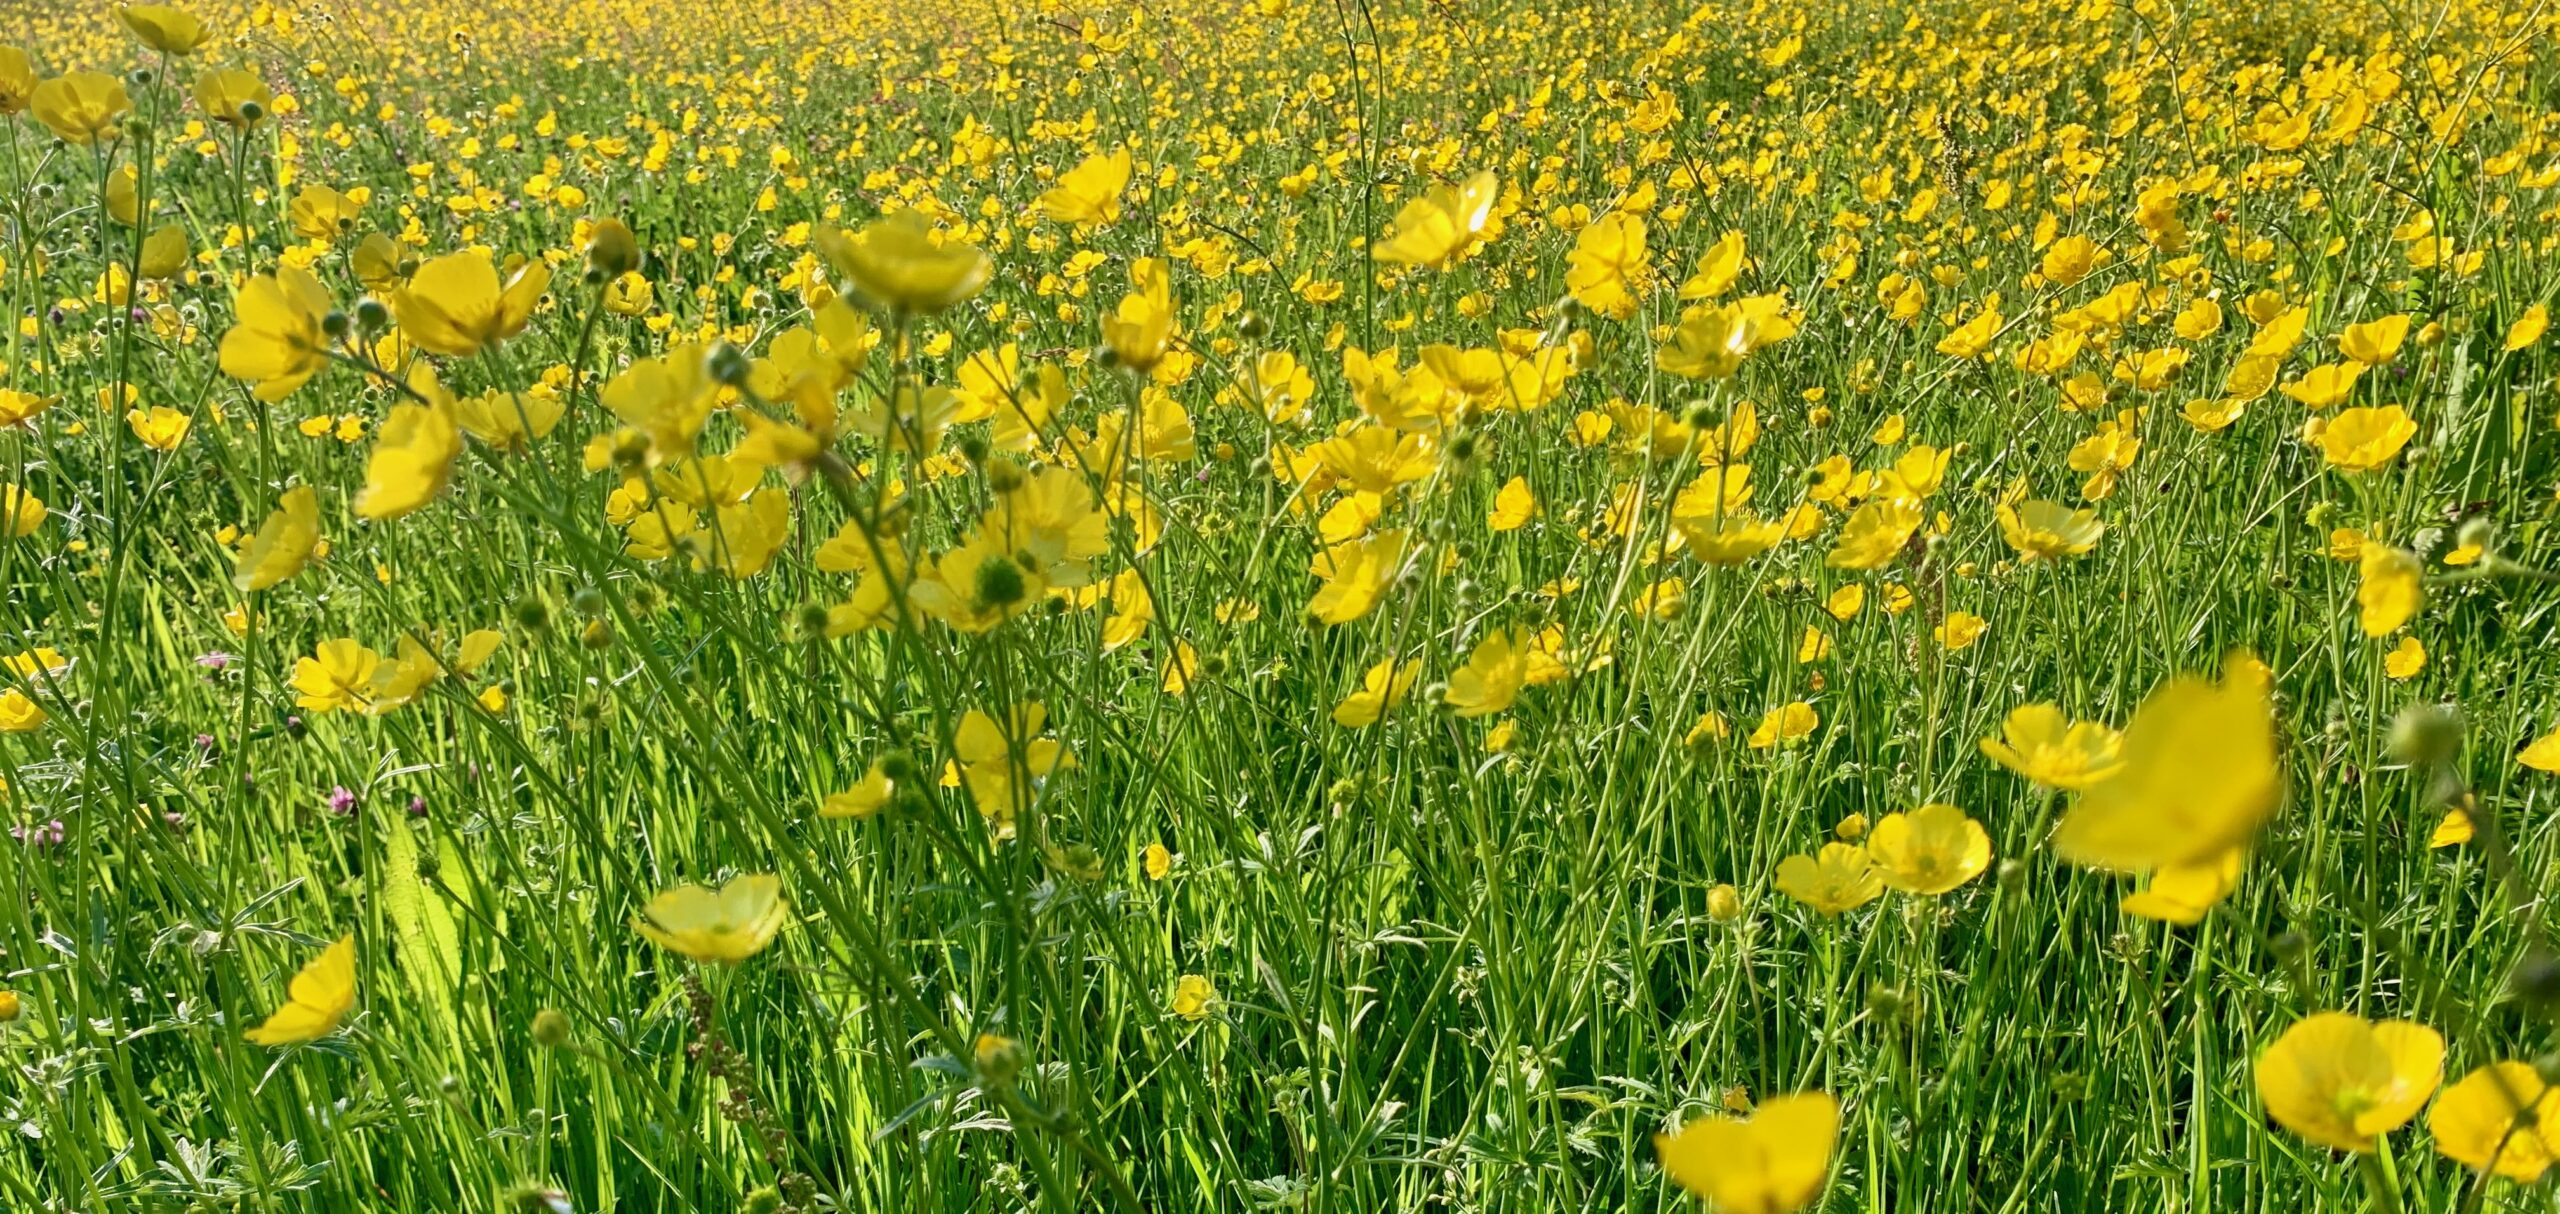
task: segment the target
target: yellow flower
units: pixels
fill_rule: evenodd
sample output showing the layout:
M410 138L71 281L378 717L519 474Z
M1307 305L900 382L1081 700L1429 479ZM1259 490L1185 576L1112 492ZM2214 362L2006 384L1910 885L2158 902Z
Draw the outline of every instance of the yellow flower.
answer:
M1839 1126L1838 1101L1824 1092L1810 1092L1770 1098L1747 1120L1713 1114L1687 1123L1673 1134L1656 1134L1654 1141L1664 1172L1684 1189L1707 1200L1721 1214L1789 1214L1810 1204L1820 1193L1828 1177Z
M2143 888L2121 899L2120 910L2136 916L2185 926L2197 923L2236 887L2248 855L2246 847L2234 847L2224 854L2193 863L2166 865L2154 871Z
M254 125L273 110L274 98L272 92L263 79L253 72L236 68L203 73L196 81L194 92L198 104L212 120L235 129L245 129Z
M1524 477L1515 475L1500 488L1487 518L1487 529L1497 533L1515 530L1527 524L1539 512L1539 504Z
M1640 215L1612 211L1581 230L1570 256L1565 282L1574 300L1598 315L1621 321L1633 315L1646 284L1647 269L1646 228Z
M298 574L305 567L320 544L319 520L315 489L305 484L286 490L278 499L278 507L265 519L249 542L240 549L233 577L234 586L243 592L267 589Z
M421 265L406 286L394 292L388 302L404 336L417 347L435 353L463 358L522 331L551 279L549 267L538 259L527 262L502 281L499 270L485 253L463 252L440 257Z
M2289 1129L2319 1145L2362 1153L2374 1152L2377 1138L2400 1127L2412 1118L2441 1081L2444 1042L2434 1030L2408 1021L2369 1022L2346 1012L2326 1012L2305 1017L2280 1036L2260 1055L2255 1069L2256 1085L2269 1114Z
M2504 338L2503 351L2512 352L2531 347L2541 339L2549 327L2549 309L2544 303L2536 303L2530 307L2511 324Z
M208 41L211 35L198 18L176 7L163 5L132 5L119 8L118 15L123 24L144 44L165 54L184 56L190 54Z
M146 280L161 281L175 277L188 264L189 252L185 228L170 222L153 231L143 244L138 265L140 276Z
M2549 1087L2533 1065L2517 1061L2500 1061L2477 1069L2443 1091L2429 1111L2427 1124L2438 1152L2471 1168L2486 1170L2528 1184L2538 1181L2560 1155L2560 1090Z
M2348 473L2360 473L2380 468L2397 456L2415 434L2418 427L2400 405L2365 407L2343 410L2322 429L2318 440L2328 464Z
M424 506L443 492L463 448L460 431L449 408L441 403L430 405L404 403L394 406L380 430L366 469L366 481L353 503L356 515L369 519L399 518Z
M1689 551L1707 564L1721 566L1736 565L1771 548L1783 535L1778 523L1762 521L1747 513L1733 512L1720 517L1677 516L1672 522Z
M1879 879L1888 887L1908 893L1934 896L1948 892L1982 874L1991 858L1989 838L1982 825L1951 804L1933 803L1906 813L1891 813L1873 825L1866 847Z
M46 504L31 492L16 484L0 485L0 533L13 538L24 538L38 529L47 514Z
M463 431L491 447L521 453L534 441L547 437L564 417L565 405L561 398L551 394L490 392L456 401L452 407L454 420Z
M1988 627L1988 621L1972 612L1952 611L1947 614L1943 623L1933 629L1933 636L1950 651L1962 650L1973 644Z
M1514 703L1527 678L1531 639L1525 632L1496 630L1489 631L1471 653L1465 665L1452 674L1442 696L1459 717L1469 718L1484 717L1504 711Z
M1218 997L1216 989L1207 977L1196 974L1185 974L1178 980L1171 1001L1171 1011L1185 1020L1197 1022L1206 1019Z
M2082 555L2093 549L2106 527L2096 519L2093 509L2074 509L2037 498L2016 505L2001 505L1994 511L2005 541L2027 561Z
M2111 777L2121 766L2121 736L2098 721L2073 722L2052 703L2032 703L2012 710L2004 719L2002 738L1984 738L1979 745L1983 755L2036 784L2064 790L2078 790Z
M1842 842L1824 844L1817 856L1791 855L1780 862L1775 881L1780 891L1828 917L1861 906L1881 896L1884 884L1864 847Z
M255 382L254 396L273 403L290 395L327 365L331 344L323 325L333 306L328 291L308 272L289 265L279 267L273 274L250 278L236 295L234 324L220 343L219 366L226 375Z
M193 419L185 412L162 406L155 406L147 410L135 409L127 412L128 427L147 447L164 452L173 450L184 440Z
M37 77L30 59L25 50L12 46L0 46L0 116L14 115L26 109L37 84Z
M1960 359L1976 358L1987 352L2005 320L1995 307L1985 307L1966 323L1949 332L1934 346L1938 353Z
M1869 501L1851 513L1826 561L1829 567L1872 571L1896 559L1924 519L1919 501L1895 496Z
M1146 256L1133 261L1130 268L1131 292L1122 298L1114 311L1103 316L1101 324L1105 344L1124 366L1141 374L1151 372L1164 358L1176 328L1169 276L1163 260Z
M2057 852L2073 863L2120 871L2198 864L2246 843L2276 808L2283 792L2268 691L2254 659L2236 655L2219 685L2187 674L2171 678L2145 700L2123 734L2121 767L2107 778L2086 787L2053 836Z
M1406 554L1405 533L1392 530L1324 548L1313 559L1311 570L1325 582L1307 605L1308 614L1323 624L1340 625L1367 616L1402 570Z
M2555 729L2523 747L2517 754L2517 761L2528 768L2550 774L2560 774L2560 729Z
M2393 650L2384 657L2384 669L2387 677L2396 681L2412 678L2423 670L2427 661L2426 651L2421 641L2416 636L2404 636Z
M1042 703L1033 700L1010 708L1003 723L982 710L970 709L954 733L955 760L944 772L944 786L965 785L982 816L996 823L1000 836L1009 836L1016 816L1030 807L1039 784L1055 772L1076 765L1072 752L1056 739L1041 736L1047 711Z
M339 937L293 977L288 986L288 1002L259 1025L244 1032L245 1040L259 1045L289 1045L312 1041L334 1032L354 1005L357 989L355 940L351 934Z
M632 925L653 943L699 962L733 964L762 951L788 919L779 878L770 874L741 876L714 890L688 883L657 893Z
M823 799L819 811L821 817L865 819L872 817L886 807L896 790L894 782L878 760L870 764L863 777L848 789L829 795Z
M1480 171L1458 186L1441 185L1403 205L1394 222L1394 235L1371 245L1372 256L1377 260L1446 270L1488 237L1494 225L1493 210L1502 189L1493 172Z
M50 715L24 693L14 688L0 690L0 733L26 733L41 728Z
M2399 629L2415 614L2421 604L2423 566L2414 555L2393 547L2368 541L2362 545L2359 557L2359 587L2357 593L2360 626L2368 637L2382 637Z
M118 120L132 107L122 79L97 71L72 72L40 83L29 93L28 106L35 116L65 142L85 146L115 128Z
M1393 658L1387 658L1373 665L1364 673L1362 688L1347 697L1332 710L1332 718L1337 724L1350 728L1366 727L1378 721L1387 710L1402 702L1421 672L1421 662L1410 659L1399 668Z
M1125 147L1109 154L1090 156L1059 178L1055 186L1043 194L1038 202L1050 220L1085 227L1115 223L1121 216L1121 196L1132 176L1132 156Z
M848 234L830 225L819 225L811 235L830 266L865 296L881 306L912 313L937 313L976 295L991 278L994 263L978 247L959 236L937 237L923 212L900 209L880 217L856 233Z
M1793 745L1811 734L1819 726L1820 716L1809 703L1797 701L1769 711L1761 720L1746 740L1751 749L1764 749Z
M1162 881L1170 874L1178 857L1160 842L1151 842L1142 849L1141 856L1142 868L1149 881Z
M308 240L333 243L341 234L353 228L361 214L362 202L354 196L323 185L314 184L305 187L293 197L288 206L287 216L296 234Z
M698 343L681 343L655 357L637 360L606 382L598 398L614 415L647 437L650 461L689 459L694 454L696 441L714 406L719 387L706 370L706 349Z
M2387 364L2395 359L2410 330L2411 317L2404 313L2384 317L2379 320L2347 326L2340 338L2340 352L2360 364L2371 366Z
M2314 410L2329 408L2342 402L2352 395L2354 388L2367 364L2350 361L2313 367L2297 380L2286 383L2279 389L2283 394Z

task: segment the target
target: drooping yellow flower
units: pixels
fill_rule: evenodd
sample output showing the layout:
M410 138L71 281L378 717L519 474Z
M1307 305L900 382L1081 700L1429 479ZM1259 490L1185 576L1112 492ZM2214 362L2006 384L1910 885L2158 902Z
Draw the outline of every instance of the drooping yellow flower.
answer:
M194 94L198 104L212 121L237 130L246 130L274 111L274 99L271 89L258 74L240 69L225 69L203 73L196 80Z
M1123 192L1127 189L1134 169L1131 154L1125 147L1106 154L1092 155L1058 178L1054 187L1042 194L1039 201L1042 211L1052 221L1086 227L1111 224L1120 219Z
M2374 1152L2378 1138L2402 1126L2416 1114L2440 1083L2444 1049L2441 1037L2432 1029L2404 1020L2370 1022L2346 1012L2323 1012L2306 1017L2287 1030L2260 1055L2255 1070L2256 1085L2269 1115L2292 1131L2322 1146L2361 1153Z
M132 108L122 78L102 73L82 70L38 83L30 92L27 105L36 118L67 143L86 146L115 128L120 118Z
M288 1002L259 1025L245 1031L244 1038L253 1044L282 1046L317 1040L335 1031L353 1007L357 992L356 954L353 934L340 936L294 976L288 986Z
M181 56L190 54L208 41L211 35L200 19L182 9L165 5L129 5L117 9L120 21L144 44L162 53Z
M1880 896L1885 886L1865 847L1843 842L1826 843L1816 857L1799 854L1786 857L1777 867L1776 888L1822 915L1833 916L1866 904Z
M2473 1169L2488 1170L2526 1184L2538 1181L2560 1156L2560 1090L2547 1085L2534 1065L2518 1061L2500 1061L2476 1069L2443 1091L2429 1111L2427 1124L2438 1152Z
M253 395L270 402L284 400L327 365L331 344L323 325L333 307L329 292L308 272L286 264L270 274L249 278L235 299L235 323L220 342L219 366L226 375L254 382Z
M1489 631L1471 653L1466 663L1451 675L1442 697L1458 716L1472 718L1493 715L1510 708L1527 681L1531 640L1526 632L1495 630Z
M2070 862L2103 869L2134 871L2204 863L2247 843L2278 806L2283 790L2268 691L2255 659L2236 655L2221 683L2181 674L2161 685L2141 705L2122 736L2122 766L2105 779L2087 785L2054 834L2055 848Z
M2328 465L2350 473L2361 473L2381 468L2397 456L2418 430L2415 422L2400 405L2344 409L2320 431L2319 442Z
M38 81L31 59L23 49L13 46L0 46L0 117L14 115L26 110Z
M737 877L715 890L687 883L656 893L632 925L655 944L700 963L736 964L764 950L787 920L788 910L777 875L763 874Z
M1906 813L1891 813L1874 824L1865 844L1878 878L1889 888L1929 897L1944 894L1979 876L1988 866L1991 856L1988 834L1982 825L1954 805L1933 802Z
M502 280L498 266L483 252L461 252L437 258L421 265L405 286L393 293L388 304L405 338L423 350L456 357L466 357L522 331L550 282L551 269L538 259L528 261Z
M1719 1214L1789 1214L1812 1203L1827 1180L1841 1116L1837 1100L1823 1092L1809 1092L1769 1098L1747 1119L1716 1115L1693 1120L1672 1134L1656 1134L1654 1141L1664 1172L1683 1189L1708 1200Z
M2040 498L2013 505L2003 504L1994 511L2005 542L2025 560L2053 559L2084 554L2093 548L2106 528L2089 508L2073 509Z
M844 276L858 292L883 307L898 311L927 314L939 312L976 295L992 277L993 261L975 245L958 235L939 236L921 211L899 210L886 214L850 235L828 224L813 229L813 239L833 270Z
M2368 637L2384 637L2404 626L2423 602L2423 566L2415 555L2388 545L2365 541L2359 552L2359 585L2357 593L2360 627Z
M2032 703L2015 708L2004 718L2001 738L1985 738L1979 743L1982 753L2018 775L2046 787L2075 791L2113 776L2121 765L2122 736L2098 721L2072 722L2056 704Z
M1502 190L1494 173L1483 170L1457 186L1441 185L1406 203L1395 216L1393 236L1371 245L1372 256L1378 260L1444 270L1463 258L1491 233L1494 207Z
M308 485L297 485L280 495L277 508L264 520L249 542L240 549L233 576L234 587L244 592L268 589L298 574L310 561L320 542L318 509L315 489Z

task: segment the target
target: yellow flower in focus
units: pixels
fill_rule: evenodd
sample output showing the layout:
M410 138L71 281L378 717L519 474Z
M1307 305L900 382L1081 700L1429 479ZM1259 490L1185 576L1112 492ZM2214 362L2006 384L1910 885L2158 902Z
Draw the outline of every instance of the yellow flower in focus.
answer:
M2533 1064L2516 1061L2502 1061L2478 1068L2442 1092L2428 1113L2427 1125L2438 1153L2476 1170L2488 1170L2528 1185L2541 1179L2560 1155L2560 1090L2547 1085Z
M1636 309L1648 275L1645 225L1641 216L1614 211L1583 228L1569 257L1565 282L1574 300L1595 313L1617 321L1629 318Z
M1779 890L1822 915L1832 917L1881 897L1884 885L1865 847L1843 842L1826 843L1816 856L1790 855L1778 865L1775 884Z
M95 71L72 72L40 83L29 94L28 107L35 117L67 143L86 146L115 128L119 119L132 108L122 78Z
M2101 723L2091 721L2073 722L2052 703L2032 703L2012 710L2004 719L2002 738L1984 738L1979 745L1983 754L2009 770L2039 785L2064 790L2078 790L2112 777L2121 766L2121 735Z
M1896 497L1871 500L1851 513L1825 563L1831 567L1858 570L1876 570L1896 559L1924 520L1920 503L1910 498Z
M2343 410L2320 431L2318 442L2329 465L2346 472L2360 473L2379 469L2398 455L2417 431L2416 423L2400 405L2364 407Z
M1819 715L1808 702L1795 701L1766 713L1746 740L1751 749L1764 749L1795 744L1811 734L1820 725Z
M2422 642L2416 636L2403 636L2395 647L2384 659L2384 670L2387 677L2396 681L2412 678L2423 670L2427 661L2427 655Z
M2367 366L2377 366L2393 362L2410 331L2411 317L2403 313L2384 317L2375 321L2348 325L2340 337L2340 352L2349 359Z
M191 425L192 417L187 413L163 406L155 406L149 409L136 409L128 411L126 419L133 434L149 448L165 452L174 450L184 439Z
M2436 1031L2409 1021L2368 1022L2347 1012L2325 1012L2306 1017L2287 1030L2260 1055L2255 1068L2256 1085L2269 1116L2316 1145L2367 1154L2376 1149L2376 1140L2408 1122L2440 1083L2444 1046Z
M2121 767L2104 780L2085 787L2054 833L2056 851L2073 863L2121 872L2202 863L2247 843L2280 803L2283 788L2267 686L2252 660L2234 656L2220 684L2187 675L2173 677L2145 699L2123 734Z
M212 37L200 19L174 6L160 5L131 5L118 8L117 13L122 23L144 44L165 54L182 56L190 54L208 41Z
M1838 1101L1824 1092L1810 1092L1770 1098L1747 1119L1715 1115L1691 1121L1672 1134L1656 1134L1654 1141L1664 1172L1685 1190L1708 1200L1714 1210L1728 1214L1789 1214L1814 1202L1828 1177L1840 1119Z
M897 311L927 314L939 312L976 295L992 277L993 263L978 247L959 236L939 237L922 211L900 210L886 214L851 235L827 224L813 229L812 238L832 268L875 304Z
M1471 653L1465 665L1452 674L1442 697L1458 717L1473 718L1494 715L1511 707L1527 680L1531 638L1524 632L1496 630L1489 631Z
M1906 813L1891 813L1873 825L1865 845L1878 878L1888 887L1907 893L1929 896L1942 895L1981 875L1991 859L1990 841L1983 826L1954 805L1933 802Z
M355 939L351 934L339 937L293 977L288 985L288 1002L259 1025L245 1031L244 1038L254 1044L279 1046L310 1042L334 1032L353 1007L357 991Z
M1161 259L1145 256L1132 262L1130 269L1131 292L1123 297L1113 312L1104 315L1101 324L1105 344L1125 367L1142 374L1151 373L1165 356L1176 329L1168 270Z
M31 698L15 688L0 690L0 733L25 733L37 730L49 719L49 714Z
M1735 512L1719 517L1675 516L1673 523L1688 551L1709 565L1728 566L1739 564L1767 550L1782 538L1782 529L1777 523L1762 521L1747 513Z
M698 962L734 964L764 950L787 920L787 907L777 875L743 875L714 890L687 883L656 894L632 925L653 943Z
M243 592L267 589L298 574L308 563L321 543L316 492L310 485L299 485L285 491L278 499L278 505L238 553L232 583Z
M1499 181L1491 171L1478 172L1456 187L1441 185L1403 205L1395 218L1393 235L1370 246L1376 260L1444 270L1463 258L1488 236L1493 225L1493 210L1501 192Z
M1511 531L1526 525L1539 512L1539 504L1524 477L1514 476L1500 488L1487 518L1487 529L1497 533Z
M235 323L220 342L219 367L227 376L255 382L254 396L269 403L285 399L327 365L331 343L323 326L334 305L328 292L309 272L286 264L272 274L249 278L235 299Z
M1308 604L1307 613L1320 622L1335 626L1367 616L1401 572L1406 558L1405 534L1400 531L1382 531L1363 539L1336 544L1317 552L1310 569L1325 582Z
M522 331L551 280L550 267L538 260L530 260L502 281L499 270L485 253L463 252L440 257L421 265L406 285L392 294L388 303L404 337L423 350L464 358Z

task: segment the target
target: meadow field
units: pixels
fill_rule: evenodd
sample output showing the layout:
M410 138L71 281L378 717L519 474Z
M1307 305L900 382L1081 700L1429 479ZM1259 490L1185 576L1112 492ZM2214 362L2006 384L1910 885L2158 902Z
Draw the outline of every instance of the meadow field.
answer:
M0 768L0 1210L37 1212L1288 1211L2488 1212L2554 1209L2560 1153L2560 694L2560 9L2544 0L991 0L663 4L637 0L6 0L0 36Z

